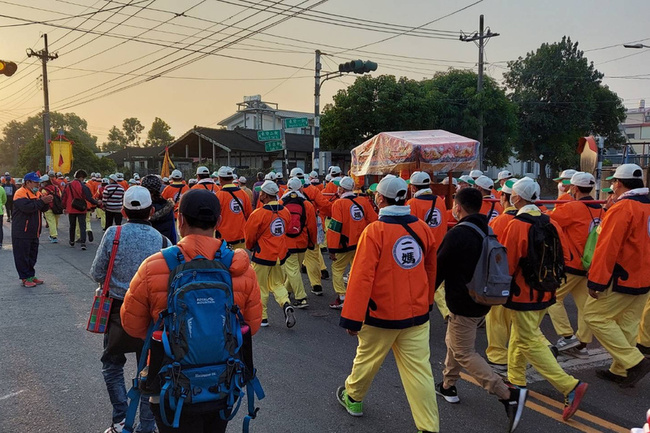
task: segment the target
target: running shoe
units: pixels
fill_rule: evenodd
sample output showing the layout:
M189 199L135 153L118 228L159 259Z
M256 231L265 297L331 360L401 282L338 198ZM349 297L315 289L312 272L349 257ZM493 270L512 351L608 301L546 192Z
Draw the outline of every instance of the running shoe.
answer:
M349 396L344 386L340 386L336 392L336 397L339 402L346 410L351 416L359 417L363 415L363 402L352 401Z

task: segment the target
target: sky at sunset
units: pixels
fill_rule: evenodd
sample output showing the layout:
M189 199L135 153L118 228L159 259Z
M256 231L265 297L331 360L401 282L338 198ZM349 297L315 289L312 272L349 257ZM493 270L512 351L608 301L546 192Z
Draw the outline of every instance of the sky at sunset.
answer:
M632 108L641 99L650 100L650 49L624 49L622 43L638 42L650 44L650 29L646 29L650 3L646 1L571 0L567 1L431 0L224 0L0 0L0 59L17 62L19 70L11 77L0 76L0 129L10 120L21 120L42 110L43 97L39 82L42 66L37 58L27 58L26 49L43 49L43 32L48 34L50 50L60 57L48 63L51 111L76 113L88 121L88 130L103 142L112 125L119 125L125 117L138 117L148 130L155 116L172 125L171 133L178 137L194 125L216 127L218 122L234 112L244 95L261 94L264 101L278 103L281 109L313 112L314 74L314 49L329 54L323 58L323 70L335 70L340 62L359 58L376 61L380 66L374 74L390 74L420 79L451 68L476 69L478 50L474 44L457 40L461 30L469 34L478 29L478 16L484 13L486 25L501 36L491 39L486 48L486 73L500 81L508 61L524 55L545 42L558 42L564 34L570 36L605 75L604 82ZM333 94L354 82L354 75L332 80L323 85L321 105L331 102Z

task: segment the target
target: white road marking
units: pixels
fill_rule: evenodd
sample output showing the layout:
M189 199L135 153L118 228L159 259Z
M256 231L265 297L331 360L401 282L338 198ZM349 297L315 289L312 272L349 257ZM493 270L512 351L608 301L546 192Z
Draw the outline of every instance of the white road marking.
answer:
M0 397L0 401L8 399L12 397L14 397L26 391L27 390L21 390L19 391L5 395Z

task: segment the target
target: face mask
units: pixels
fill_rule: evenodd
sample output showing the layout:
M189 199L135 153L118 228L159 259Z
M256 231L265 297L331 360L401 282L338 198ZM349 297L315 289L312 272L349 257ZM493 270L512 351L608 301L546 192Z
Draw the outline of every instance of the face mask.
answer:
M38 187L34 187L30 190L34 193L37 193L39 189Z
M510 205L514 207L516 207L516 202L512 199L514 199L514 196L511 195L510 199L509 202L510 200Z
M460 221L461 218L460 217L455 211L455 207L452 207L452 216L456 221Z

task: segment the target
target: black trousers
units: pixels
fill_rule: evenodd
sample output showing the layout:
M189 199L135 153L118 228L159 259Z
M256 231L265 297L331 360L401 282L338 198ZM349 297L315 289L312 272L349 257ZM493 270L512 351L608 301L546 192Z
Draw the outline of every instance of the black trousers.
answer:
M68 214L69 218L69 234L71 244L75 241L75 237L76 225L78 221L80 232L80 239L82 244L86 244L86 216L85 212L80 214Z
M114 224L117 225L121 225L122 223L122 213L120 212L115 212L105 211L106 216L105 219L105 224L104 231Z
M3 221L4 217L1 213L0 216L0 245L2 244L3 240Z
M182 412L180 417L179 428L175 429L164 424L160 412L160 405L152 403L150 406L155 418L158 429L160 433L225 433L228 422L221 419L218 412L199 414L186 414ZM173 418L173 414L167 413L167 418L170 422Z
M9 222L10 221L12 216L13 210L13 196L9 197L7 197L7 202L6 200L5 206L7 214L7 218Z
M27 279L35 276L35 272L34 267L37 261L39 244L39 240L36 238L31 239L31 238L24 239L20 238L12 238L12 243L15 266L20 279Z

